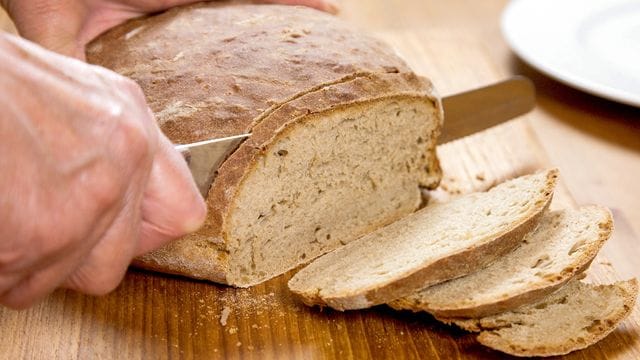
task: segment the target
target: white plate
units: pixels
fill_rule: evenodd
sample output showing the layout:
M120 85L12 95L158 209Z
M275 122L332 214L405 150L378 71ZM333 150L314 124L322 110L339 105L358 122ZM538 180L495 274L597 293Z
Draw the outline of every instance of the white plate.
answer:
M619 102L640 107L640 0L512 0L502 15L502 32L515 53L528 63L544 73L578 89Z

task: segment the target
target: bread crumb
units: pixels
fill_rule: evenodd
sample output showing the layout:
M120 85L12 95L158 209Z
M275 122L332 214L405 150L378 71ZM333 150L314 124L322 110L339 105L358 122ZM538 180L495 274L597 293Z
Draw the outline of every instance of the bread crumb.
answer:
M184 56L184 51L182 51L178 53L172 60L173 62L174 60L174 62L179 60L183 58Z
M237 329L238 331L237 327L232 327L228 329L228 333L230 334L234 334L237 333Z
M237 347L239 347L243 344L242 343L238 341L236 344Z
M221 312L220 323L223 327L227 325L227 320L230 314L231 310L228 306L225 306Z

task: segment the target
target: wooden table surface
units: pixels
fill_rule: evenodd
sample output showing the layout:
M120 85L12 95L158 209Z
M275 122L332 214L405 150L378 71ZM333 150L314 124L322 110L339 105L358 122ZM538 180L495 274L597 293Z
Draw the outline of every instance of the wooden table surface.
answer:
M614 211L616 231L590 271L590 279L598 283L640 276L640 243L640 181L640 109L623 106L576 91L542 75L521 62L511 54L499 31L499 16L507 1L501 0L474 1L470 0L343 0L342 17L376 33L394 45L418 73L430 76L443 95L495 81L514 74L525 74L534 80L538 90L538 106L533 112L511 123L471 138L439 148L446 176L444 182L447 187L468 191L485 188L499 180L546 166L557 166L561 169L562 183L554 201L555 208L594 203L606 205ZM285 287L288 274L251 289L234 289L208 283L132 270L115 292L100 299L62 290L57 291L34 308L20 312L0 309L0 359L103 358L318 358L494 358L501 354L485 349L476 343L473 336L438 323L427 315L395 312L384 307L345 313L305 308L291 299ZM632 315L620 328L598 344L568 357L577 359L610 358L640 359L640 308L637 304ZM12 29L5 16L0 13L0 28Z

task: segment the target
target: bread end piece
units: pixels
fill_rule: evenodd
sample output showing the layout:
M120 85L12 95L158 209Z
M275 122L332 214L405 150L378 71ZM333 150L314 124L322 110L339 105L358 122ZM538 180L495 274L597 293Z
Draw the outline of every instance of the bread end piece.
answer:
M573 281L555 293L540 301L505 313L479 319L439 319L445 323L454 324L466 330L480 332L477 338L480 343L490 348L515 356L551 356L562 355L585 348L601 340L613 331L633 310L638 294L638 283L636 278L607 285L596 285Z

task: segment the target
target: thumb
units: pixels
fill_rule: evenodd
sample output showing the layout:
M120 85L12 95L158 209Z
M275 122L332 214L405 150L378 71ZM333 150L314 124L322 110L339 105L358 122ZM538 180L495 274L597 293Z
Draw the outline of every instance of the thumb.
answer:
M148 184L142 202L142 221L141 237L136 252L136 256L143 254L161 246L174 239L195 231L201 227L205 220L207 211L205 203L196 186L183 158L164 135L160 134L160 145L154 160Z

